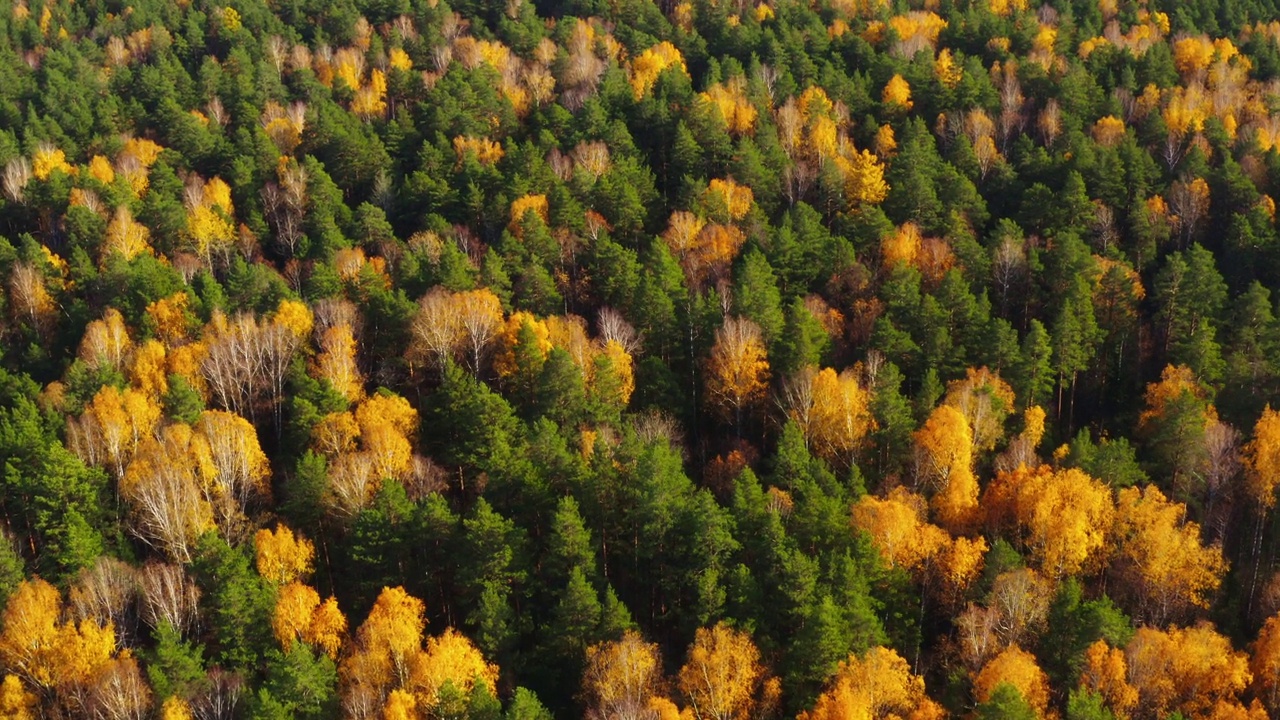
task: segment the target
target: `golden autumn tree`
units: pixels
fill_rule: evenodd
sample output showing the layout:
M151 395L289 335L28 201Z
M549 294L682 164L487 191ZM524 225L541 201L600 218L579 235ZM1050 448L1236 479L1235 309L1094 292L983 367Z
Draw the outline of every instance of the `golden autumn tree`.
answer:
M205 182L196 175L187 185L185 196L187 211L187 234L197 254L210 268L215 258L225 258L236 236L235 227L233 223L234 213L229 186L217 176Z
M1255 694L1272 713L1280 712L1280 613L1267 619L1253 644L1249 667L1252 674Z
M913 105L911 98L911 88L907 81L899 74L895 74L890 79L882 91L881 102L896 110L904 112L911 109Z
M933 576L927 584L944 608L954 607L978 579L984 568L986 552L990 549L985 538L979 535L976 539L957 537L950 540L936 556L936 561L929 566Z
M960 411L949 405L942 405L934 409L924 426L914 433L917 483L933 489L930 506L941 525L954 533L961 534L975 519L978 506L978 485L972 469L972 434L966 418Z
M151 437L161 417L162 411L156 399L128 387L122 391L111 385L104 385L95 394L78 420L69 420L67 426L69 448L88 464L105 467L112 471L117 479L121 478L140 444Z
M661 680L661 660L657 644L646 643L636 631L628 630L620 640L602 643L588 648L583 681L583 692L587 707L587 716L599 720L614 718L646 718L653 698L659 697ZM662 698L668 706L671 701Z
M242 537L245 531L246 511L252 507L264 504L270 499L269 463L259 444L256 429L247 420L231 412L216 410L207 410L201 414L194 427L193 450L200 455L202 490L207 502L214 512L219 528L230 538Z
M473 373L478 373L494 342L503 336L504 318L500 299L490 290L485 288L455 293L437 286L419 301L419 309L412 322L411 331L414 339L408 353L411 359L424 359L437 368L441 368L448 359L464 362ZM519 324L512 333L509 322L505 328L511 340L519 330Z
M200 534L214 526L214 513L204 491L215 471L190 427L180 422L163 428L158 438L149 438L139 445L120 482L120 493L130 508L131 521L129 528L134 535L179 563L191 562L193 545Z
M1245 489L1250 499L1261 515L1265 515L1275 504L1276 500L1275 488L1280 482L1280 415L1268 403L1254 428L1253 437L1243 450L1243 462L1245 469Z
M1114 503L1110 489L1100 481L1075 468L1054 471L1044 465L1032 470L1024 466L1016 470L999 473L984 495L983 505L993 525L999 526L1007 519L1016 520L1027 545L1045 573L1054 578L1100 569L1107 553L1114 516Z
M1217 632L1211 624L1203 623L1188 628L1172 627L1164 631L1149 627L1140 627L1127 645L1125 651L1130 683L1138 693L1138 706L1153 717L1165 717L1173 711L1181 712L1185 717L1205 717L1221 702L1234 702L1251 681L1248 655L1233 649L1230 640Z
M810 448L828 461L852 465L854 452L859 448L865 436L875 426L870 411L870 392L862 387L855 372L851 368L837 375L834 369L826 368L819 371L805 369L788 383L783 397L789 416L797 422Z
M104 367L114 369L121 369L128 354L132 347L132 340L120 312L114 308L108 308L101 319L90 322L82 336L78 352L78 358L91 368L96 369Z
M1134 487L1121 490L1117 497L1115 536L1116 553L1112 568L1125 580L1125 586L1133 595L1135 615L1160 625L1194 607L1208 607L1210 593L1218 588L1228 565L1220 547L1203 547L1198 524L1186 520L1185 505L1171 502L1153 485L1141 489Z
M448 685L463 696L467 697L478 683L484 685L490 693L495 693L499 670L497 666L488 662L478 648L466 637L452 628L447 628L444 634L427 638L425 651L416 655L411 666L408 687L420 706L429 710L440 705L443 699L440 691Z
M310 627L312 618L320 604L319 594L310 587L299 582L290 582L279 589L272 621L272 628L276 638L285 652L289 652L294 642L302 638Z
M6 674L0 684L0 716L10 720L36 720L39 700L35 694L23 686L22 682L16 675Z
M709 403L740 431L744 412L748 410L763 398L769 378L769 366L760 327L750 320L736 316L726 318L721 328L716 331L716 340L706 366L706 383Z
M447 715L460 709L442 707L441 689L448 685L466 694L479 682L494 692L499 669L487 661L468 639L451 628L439 636L428 638L425 649L422 643L425 624L423 603L398 588L384 588L368 617L357 632L354 644L338 666L347 706L383 707L385 713L416 707L431 716Z
M54 715L87 716L93 710L88 706L98 675L109 668L116 650L116 634L113 624L100 625L96 619L88 618L76 622L63 618L65 614L60 593L50 584L38 578L20 583L9 598L0 621L0 663L29 690L52 700L47 709ZM26 695L6 678L4 690L14 705L24 706Z
M344 323L327 328L320 339L320 353L316 356L313 367L313 375L326 381L349 402L358 402L364 395L364 379L357 364L355 339L350 326Z
M685 62L679 50L669 42L663 41L641 52L630 64L630 82L635 99L639 100L649 93L661 73L669 68L677 69L681 72L687 73Z
M720 217L728 221L737 221L745 217L750 210L754 200L751 188L737 183L731 179L712 178L709 184L703 199L709 214L715 217Z
M697 720L742 720L762 714L767 714L777 702L780 687L777 680L765 678L765 669L760 663L760 653L748 634L719 623L711 628L700 628L688 651L687 660L677 676L677 685Z
M1004 435L1004 421L1014 409L1015 399L1012 389L997 373L984 367L977 369L967 368L965 378L948 383L944 404L954 407L962 413L971 430L974 451L991 450Z
M153 252L149 243L150 231L146 226L136 221L128 207L122 204L116 211L107 227L107 231L101 250L100 265L105 267L107 259L117 253L126 260L131 260L140 254Z
M1049 699L1049 686L1047 677L1037 664L1034 656L1015 645L1011 645L988 662L973 679L973 691L975 699L980 703L989 701L993 693L998 686L1005 683L1014 686L1039 717L1045 717L1048 709Z
M749 135L753 133L758 113L746 94L747 84L745 76L737 75L723 83L715 83L698 97L718 112L728 131L736 135Z
M159 340L149 339L137 346L132 356L128 372L128 377L131 385L148 397L160 399L168 390L167 368L168 370L167 353L164 345Z
M925 500L900 486L895 488L883 500L869 494L859 499L852 509L852 524L855 529L867 533L883 561L890 566L913 570L932 558L948 544L948 537L945 531L925 521Z
M274 585L281 586L309 576L313 569L315 554L314 545L304 537L293 532L287 525L278 524L275 530L261 529L254 535L255 564L259 575Z
M1103 701L1113 714L1120 720L1126 720L1139 701L1138 692L1128 681L1128 663L1123 649L1110 647L1105 640L1098 640L1087 649L1080 679L1081 687L1100 696Z
M861 658L853 654L842 662L811 710L799 714L799 720L845 720L851 718L864 718L871 720L894 718L912 718L916 720L940 720L947 715L944 710L925 695L924 678L912 673L907 661L890 648L872 647Z
M424 618L425 607L422 601L410 595L400 587L383 589L365 621L357 631L351 652L344 657L339 667L345 695L369 693L381 700L394 688L403 685L409 676L410 664L414 656L421 651L422 636L426 622Z

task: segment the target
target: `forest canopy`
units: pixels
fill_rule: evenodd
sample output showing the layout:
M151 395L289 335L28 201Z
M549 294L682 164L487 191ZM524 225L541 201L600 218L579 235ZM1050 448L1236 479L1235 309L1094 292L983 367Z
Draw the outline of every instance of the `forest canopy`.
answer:
M1258 719L1280 715L1280 359L1280 234L1280 9L1273 0L551 0L6 0L0 4L0 717L136 719L807 720L968 717L1085 720Z

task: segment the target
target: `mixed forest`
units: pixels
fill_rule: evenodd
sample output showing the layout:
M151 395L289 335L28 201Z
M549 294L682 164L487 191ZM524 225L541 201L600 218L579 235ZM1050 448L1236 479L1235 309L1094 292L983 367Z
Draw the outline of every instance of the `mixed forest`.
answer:
M1269 0L359 0L5 0L0 1L0 718L475 720L1263 719L1280 715L1280 232L1280 6Z

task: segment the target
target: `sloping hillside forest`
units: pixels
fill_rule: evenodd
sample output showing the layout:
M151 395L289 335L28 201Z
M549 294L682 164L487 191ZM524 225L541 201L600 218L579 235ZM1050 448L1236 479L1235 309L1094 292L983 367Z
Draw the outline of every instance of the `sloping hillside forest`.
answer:
M0 33L0 718L474 720L936 720L1259 720L1280 716L1280 318L1280 234L1280 9L1273 0L378 0L2 0Z

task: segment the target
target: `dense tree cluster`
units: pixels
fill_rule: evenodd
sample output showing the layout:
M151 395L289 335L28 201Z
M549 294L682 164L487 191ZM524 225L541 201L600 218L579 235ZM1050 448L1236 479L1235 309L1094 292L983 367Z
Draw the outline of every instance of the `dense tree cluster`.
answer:
M0 7L0 718L237 718L723 720L883 718L1249 719L1280 715L1280 413L1280 322L1273 293L1280 285L1280 25L1273 0L819 0L183 0L13 0Z

